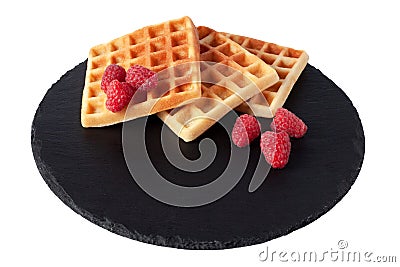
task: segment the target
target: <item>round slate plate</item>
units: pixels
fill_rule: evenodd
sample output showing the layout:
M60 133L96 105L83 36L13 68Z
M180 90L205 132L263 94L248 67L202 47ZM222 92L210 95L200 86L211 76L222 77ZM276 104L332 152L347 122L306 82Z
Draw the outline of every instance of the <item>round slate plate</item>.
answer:
M364 134L357 112L344 92L312 65L307 65L292 91L285 105L305 121L310 129L304 138L292 141L292 151L288 165L283 170L271 170L263 184L254 193L249 193L248 187L260 153L257 139L251 146L250 160L244 175L236 186L221 199L203 206L187 208L168 205L156 200L143 191L132 178L125 162L121 143L122 125L93 129L83 129L80 124L80 106L86 66L86 60L66 73L45 95L34 117L31 136L33 155L41 175L52 191L68 206L88 220L110 231L142 242L171 247L190 249L223 249L257 244L285 235L314 221L338 203L354 183L362 165L364 153ZM159 171L170 181L179 185L194 186L208 183L215 179L227 164L230 152L219 148L215 160L205 171L198 173L186 173L171 167L162 152L159 141L162 122L155 116L149 116L146 127L146 141L150 157ZM212 138L218 148L230 145L229 134L217 123L202 136ZM187 144L181 144L188 158L199 157L198 141Z

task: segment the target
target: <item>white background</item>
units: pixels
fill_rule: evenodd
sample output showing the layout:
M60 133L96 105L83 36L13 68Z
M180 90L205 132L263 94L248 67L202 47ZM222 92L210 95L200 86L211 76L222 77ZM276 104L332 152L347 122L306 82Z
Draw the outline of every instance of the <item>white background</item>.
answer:
M0 3L1 50L1 84L1 120L0 239L0 266L137 266L141 264L151 265L198 266L234 265L241 266L265 266L271 262L260 262L258 254L268 246L270 250L302 251L313 250L320 251L336 249L338 240L343 239L349 242L349 249L356 251L372 251L377 255L396 255L399 263L399 176L397 172L399 143L398 127L400 52L399 31L399 10L394 1L282 1L186 1L9 1ZM188 251L149 245L118 236L91 223L75 213L61 202L49 189L39 174L31 153L30 129L35 110L48 89L65 72L86 59L89 48L144 26L179 17L189 15L196 25L206 25L218 30L251 36L268 41L306 50L310 56L309 62L333 80L351 98L361 117L366 137L366 150L364 163L358 179L345 198L329 212L313 223L288 235L261 245L218 251ZM333 266L342 265L326 261Z

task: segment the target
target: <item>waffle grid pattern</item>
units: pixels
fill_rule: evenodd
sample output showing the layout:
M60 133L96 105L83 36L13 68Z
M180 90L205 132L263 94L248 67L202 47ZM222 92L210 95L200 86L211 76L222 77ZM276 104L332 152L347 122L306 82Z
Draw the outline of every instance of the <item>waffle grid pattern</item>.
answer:
M260 92L260 88L266 88L278 81L278 76L274 70L257 57L248 52L239 45L211 29L204 27L198 27L200 43L201 73L201 79L202 99L198 100L194 100L194 102L175 109L171 111L165 111L158 114L165 124L180 137L186 142L194 140L209 128L217 121L232 109L251 97Z
M202 61L221 63L225 64L239 71L256 83L262 90L267 82L265 80L270 78L271 73L276 72L269 68L257 57L243 49L238 45L229 41L225 36L207 27L200 26L198 27L200 47L200 57Z
M257 96L254 97L247 102L252 104L251 110L247 104L243 104L236 108L239 111L251 114L255 112L258 115L266 117L270 117L270 115L274 115L276 110L280 107L282 107L295 83L308 62L308 54L304 51L282 46L272 43L266 42L251 38L227 33L221 33L240 45L247 50L261 59L266 63L276 70L279 76L279 81L275 84L263 91L264 98ZM273 113L265 112L267 104ZM268 102L266 104L264 99Z
M173 108L186 100L200 96L199 71L199 64L190 64L191 68L180 72L176 70L170 71L165 69L176 65L195 62L199 61L199 48L196 30L190 18L184 16L183 18L145 27L136 31L113 40L106 44L98 45L92 48L89 53L84 92L82 102L82 126L89 127L103 126L117 123L127 119L148 115L149 113L140 113L139 110L145 110L154 113L163 110ZM128 118L124 118L126 109L114 114L105 108L106 95L100 88L101 79L105 69L110 64L118 64L126 69L135 64L144 66L156 72L166 71L165 79L160 79L159 83L172 89L160 96L150 91L142 101L142 107L137 109L137 114L130 113ZM188 83L176 87L166 82L182 79L190 79ZM153 106L149 106L150 102Z

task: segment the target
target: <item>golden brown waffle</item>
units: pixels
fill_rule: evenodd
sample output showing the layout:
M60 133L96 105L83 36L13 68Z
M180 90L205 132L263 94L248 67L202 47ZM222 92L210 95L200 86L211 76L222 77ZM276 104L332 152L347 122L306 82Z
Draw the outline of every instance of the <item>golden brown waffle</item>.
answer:
M189 99L200 97L201 91L199 81L200 77L199 60L199 46L196 28L189 17L182 18L143 28L113 40L105 44L98 45L91 48L88 56L86 76L82 99L81 118L81 124L85 127L99 127L113 124L176 107L181 103ZM168 87L169 91L162 95L154 95L151 91L145 96L126 114L126 109L116 113L111 112L105 107L106 95L101 89L100 83L105 69L109 64L117 64L127 69L131 66L137 64L148 68L156 72L161 72L169 67L184 64L187 68L184 74L166 70L167 74L163 73L166 79L158 84ZM178 75L183 75L188 83L174 87ZM172 80L172 84L166 82Z
M216 122L231 110L259 92L277 82L279 78L275 70L266 64L260 59L244 49L239 45L221 34L209 28L200 26L198 28L200 47L201 71L201 80L202 98L194 100L187 104L173 110L164 111L157 114L171 130L186 142L192 141L202 134Z
M269 117L273 116L278 108L283 106L295 83L308 62L308 54L304 51L282 46L272 43L270 43L247 37L226 33L221 33L225 36L237 43L250 52L260 58L266 63L276 70L279 76L279 81L275 84L265 90L260 94L255 96L246 102L237 107L236 110L246 113L264 117ZM267 109L269 105L270 110ZM250 104L251 108L247 105Z

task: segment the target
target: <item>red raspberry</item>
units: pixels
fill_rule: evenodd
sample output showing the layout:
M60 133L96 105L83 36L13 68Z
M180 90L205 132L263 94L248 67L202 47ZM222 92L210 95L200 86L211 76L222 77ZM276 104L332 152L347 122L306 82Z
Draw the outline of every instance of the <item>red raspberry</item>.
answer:
M288 163L291 148L291 144L289 135L283 131L278 133L270 131L265 131L261 136L260 144L261 150L267 162L274 168L282 168Z
M290 137L300 138L300 137L304 136L307 131L308 128L304 122L298 117L293 113L284 108L279 108L276 112L275 116L272 123L271 124L271 129L277 132L279 132L284 131L288 133Z
M130 84L134 89L138 89L141 88L141 90L146 91L150 89L155 88L157 85L157 76L155 72L148 69L142 66L138 65L132 65L128 70L126 76L126 82Z
M117 80L112 80L107 87L106 93L107 97L106 104L106 108L114 113L119 111L126 107L129 103L135 91L129 84L125 82L121 82Z
M116 64L112 64L107 66L102 77L101 85L101 89L105 92L106 92L108 84L112 81L115 80L117 80L121 82L125 82L126 72L124 68Z
M235 145L239 147L244 147L250 144L254 139L260 135L260 125L256 118L252 116L247 114L244 114L237 118L232 131L232 140Z

